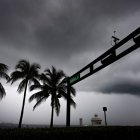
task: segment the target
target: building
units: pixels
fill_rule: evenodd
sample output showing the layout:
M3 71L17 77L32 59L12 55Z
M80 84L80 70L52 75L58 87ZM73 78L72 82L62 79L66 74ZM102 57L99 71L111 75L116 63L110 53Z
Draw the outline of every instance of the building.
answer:
M99 116L96 114L95 113L94 118L91 119L91 125L94 126L100 126L102 122L102 119L97 117Z

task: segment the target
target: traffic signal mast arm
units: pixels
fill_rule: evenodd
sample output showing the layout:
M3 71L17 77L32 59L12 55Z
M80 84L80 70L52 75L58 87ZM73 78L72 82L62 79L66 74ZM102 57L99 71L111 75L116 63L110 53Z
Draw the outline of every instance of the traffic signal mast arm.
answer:
M111 48L104 53L93 61L76 73L69 78L69 84L72 85L76 84L76 83L81 81L82 80L95 73L107 66L121 58L126 55L133 51L139 47L140 47L140 27L138 28L126 37L120 41ZM131 40L132 38L134 42L134 45L133 45L124 51L117 55L116 54L116 50L126 43L127 42ZM101 65L95 68L94 67L99 61L101 64ZM84 75L80 75L85 71L88 70L90 71Z

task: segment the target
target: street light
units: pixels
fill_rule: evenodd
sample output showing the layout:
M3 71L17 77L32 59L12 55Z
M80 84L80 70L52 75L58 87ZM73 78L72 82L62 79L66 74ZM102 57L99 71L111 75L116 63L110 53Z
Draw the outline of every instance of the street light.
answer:
M107 108L108 107L103 107L104 114L105 122L105 126L107 126L106 114Z

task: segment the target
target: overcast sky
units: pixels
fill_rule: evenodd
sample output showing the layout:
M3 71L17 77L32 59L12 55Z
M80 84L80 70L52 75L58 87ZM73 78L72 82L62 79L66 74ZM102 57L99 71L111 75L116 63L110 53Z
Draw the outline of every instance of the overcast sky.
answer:
M122 39L140 26L140 0L60 0L0 0L0 62L7 64L10 68L10 74L19 59L26 59L32 62L40 63L42 67L41 71L54 65L58 69L63 69L66 74L70 76L92 61L97 57L111 47L111 36L113 35L113 31L116 30L116 36L121 39ZM108 107L107 116L108 124L113 125L140 125L140 112L139 108L140 104L140 49L135 50L135 51L97 73L75 85L77 91L77 95L75 98L77 105L76 109L72 109L71 120L71 124L79 124L79 118L83 118L85 124L91 124L91 118L97 113L102 120L104 125L104 118L102 109L103 105ZM0 122L18 123L19 119L22 102L23 94L18 94L17 89L18 82L12 86L5 84L5 81L2 81L7 92L6 97L0 101ZM33 92L28 94L26 101L23 123L45 124L49 124L51 112L50 103L50 99L41 105L34 111L31 111L35 102L28 104L28 98ZM65 124L66 108L66 102L61 99L61 107L60 116L54 118L54 124Z

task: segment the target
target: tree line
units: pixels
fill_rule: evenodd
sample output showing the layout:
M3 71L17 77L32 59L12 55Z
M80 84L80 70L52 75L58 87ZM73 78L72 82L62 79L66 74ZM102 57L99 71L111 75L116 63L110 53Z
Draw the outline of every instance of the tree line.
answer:
M9 67L6 65L2 63L0 63L0 77L6 79L7 83L13 84L15 82L20 80L17 91L20 93L24 93L22 105L21 113L19 121L18 128L20 128L22 127L22 123L24 111L27 89L28 87L30 91L35 91L35 93L29 97L29 102L33 102L31 101L36 100L36 104L34 105L33 110L37 107L49 97L51 97L51 117L50 126L52 129L53 125L53 121L54 111L55 109L57 116L59 115L60 111L60 102L59 100L61 97L67 100L67 81L68 75L67 77L63 70L58 70L53 66L49 69L50 68L45 69L43 73L40 73L41 66L39 64L35 63L30 63L29 61L25 60L20 60L16 65L14 71L9 75L7 74ZM74 102L73 98L76 94L76 90L72 87L70 89L71 94L70 99L70 104L74 107L76 107L76 103ZM6 94L5 90L1 82L0 83L0 99L2 99Z

